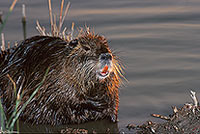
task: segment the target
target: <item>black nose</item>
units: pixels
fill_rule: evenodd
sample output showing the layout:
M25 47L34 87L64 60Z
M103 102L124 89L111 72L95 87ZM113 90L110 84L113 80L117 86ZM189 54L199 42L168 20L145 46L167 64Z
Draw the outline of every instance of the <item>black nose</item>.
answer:
M112 60L112 58L111 54L107 53L104 53L100 55L100 59L103 60Z

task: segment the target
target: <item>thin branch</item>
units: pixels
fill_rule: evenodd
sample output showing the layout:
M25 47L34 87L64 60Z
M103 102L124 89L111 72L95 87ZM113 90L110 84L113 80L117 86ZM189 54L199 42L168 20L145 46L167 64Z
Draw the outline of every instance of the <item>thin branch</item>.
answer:
M41 27L38 20L36 22L36 28L40 34L45 36L46 35L45 30L46 29L42 28Z
M22 7L22 16L25 17L26 17L25 10L25 4L23 4Z
M12 4L9 9L11 11L12 11L17 1L18 0L14 0Z
M26 20L25 9L25 5L23 3L22 8L22 23L23 31L24 39L26 39Z
M61 4L60 15L59 20L59 24L58 31L60 32L61 27L62 15L63 10L64 0L62 0Z
M176 113L178 112L178 110L176 106L172 106L173 112Z
M64 15L61 22L59 27L61 28L65 18L69 9L70 3L71 2L68 2L67 7L66 7Z
M71 40L73 40L74 28L74 22L72 22L71 33Z
M169 117L158 114L151 114L151 116L165 120L170 120L170 118Z
M7 43L7 48L10 49L10 42Z
M2 44L1 47L1 51L5 51L5 42L4 35L5 34L1 33Z
M52 34L54 30L53 29L53 22L52 11L51 4L51 0L48 0L49 8L50 21L51 29Z
M190 91L191 93L191 95L190 95L193 101L195 107L199 106L198 105L198 101L196 96L196 92L192 91Z

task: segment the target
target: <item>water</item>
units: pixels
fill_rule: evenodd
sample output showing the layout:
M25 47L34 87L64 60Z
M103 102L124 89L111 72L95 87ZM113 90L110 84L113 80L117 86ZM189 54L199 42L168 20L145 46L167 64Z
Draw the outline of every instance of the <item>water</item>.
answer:
M82 27L86 24L95 29L96 33L100 33L106 36L110 43L110 47L117 52L125 66L125 76L128 81L120 89L120 103L118 129L125 132L125 126L130 123L140 124L147 120L155 120L149 115L152 113L159 113L165 115L172 113L171 106L180 106L186 102L190 102L189 93L191 89L197 92L197 96L199 96L200 80L200 0L194 0L144 0L88 0L86 1L74 0L71 3L71 7L64 25L71 28L71 22L75 22L75 26ZM9 18L4 30L6 41L14 42L23 39L21 20L21 7L22 3L26 3L26 11L28 30L27 28L28 37L38 34L35 28L36 20L39 20L41 25L45 26L48 31L49 23L47 0L37 0L31 1L20 0L17 4L12 14ZM7 13L11 1L0 0L0 9ZM54 12L59 13L59 2L53 0L53 8ZM101 122L96 126L112 125L112 124ZM28 131L36 131L36 127L29 128L27 125ZM53 129L50 125L47 130ZM47 126L41 126L46 129Z

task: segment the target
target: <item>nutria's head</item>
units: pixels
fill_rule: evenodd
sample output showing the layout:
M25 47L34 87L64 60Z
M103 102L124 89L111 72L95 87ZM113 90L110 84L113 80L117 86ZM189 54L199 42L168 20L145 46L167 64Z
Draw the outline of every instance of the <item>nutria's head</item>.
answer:
M71 41L69 44L72 50L69 56L68 55L69 59L67 62L66 66L67 72L71 72L69 80L70 79L71 79L74 86L74 82L79 85L85 90L92 88L96 83L106 84L115 82L117 86L119 81L119 76L118 76L120 69L116 56L114 56L108 46L108 44L106 38L102 36L89 33L84 33L83 35L76 39Z

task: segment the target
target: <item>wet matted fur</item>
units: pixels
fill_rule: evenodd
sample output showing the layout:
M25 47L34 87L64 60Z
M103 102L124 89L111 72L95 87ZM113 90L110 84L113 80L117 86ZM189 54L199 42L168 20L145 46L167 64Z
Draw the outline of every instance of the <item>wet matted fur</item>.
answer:
M36 124L49 124L54 125L74 123L82 123L87 121L103 119L107 118L113 121L117 121L118 106L119 102L118 94L118 90L120 82L120 68L119 63L115 55L111 51L108 46L107 40L102 36L86 32L85 31L82 35L71 41L67 41L58 37L42 36L35 36L25 40L14 49L7 50L0 53L1 54L0 61L1 61L0 68L0 91L6 112L9 114L14 110L16 97L14 93L13 84L7 76L8 74L16 84L16 89L21 92L23 96L20 107L22 106L41 82L48 67L50 68L49 72L42 86L32 100L20 115L20 119ZM97 73L101 68L104 59L99 57L103 54L111 54L109 75L104 78L99 77Z

